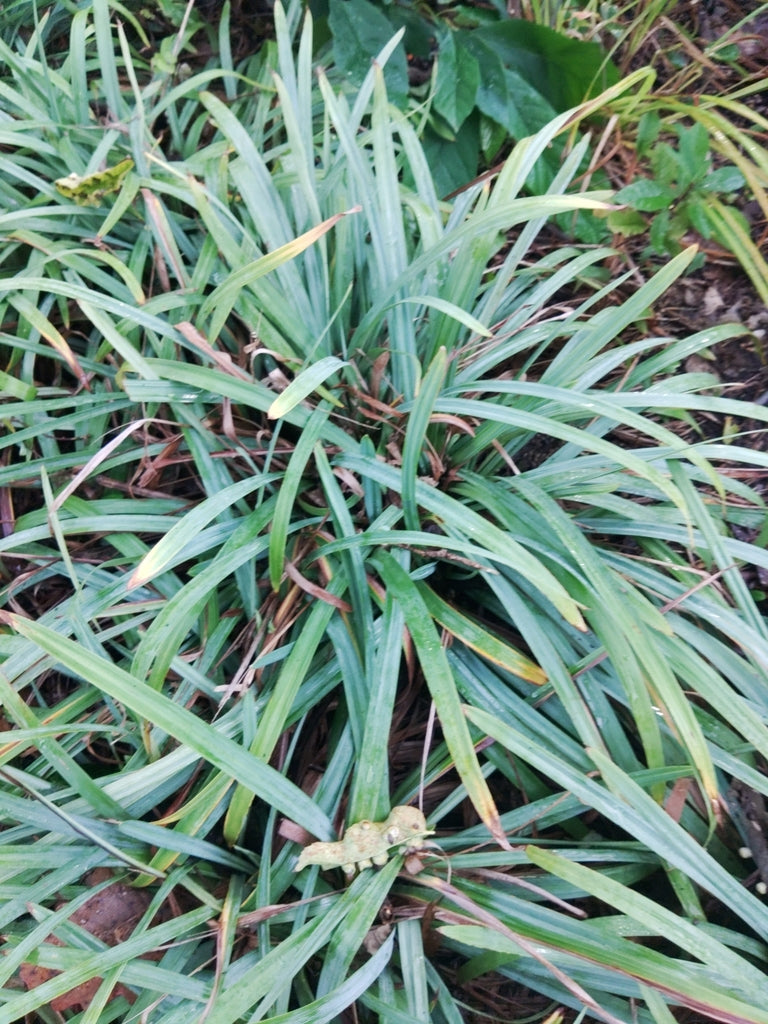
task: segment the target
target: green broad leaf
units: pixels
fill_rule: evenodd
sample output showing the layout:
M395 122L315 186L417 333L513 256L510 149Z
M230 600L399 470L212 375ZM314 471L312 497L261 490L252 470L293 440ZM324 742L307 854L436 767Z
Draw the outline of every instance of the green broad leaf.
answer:
M478 29L473 35L497 53L505 67L516 72L548 100L557 111L561 112L578 105L619 81L619 71L608 58L600 45L569 37L541 25L521 19L511 19L500 24L491 25Z
M464 42L462 34L449 30L441 33L440 45L437 58L437 76L433 101L434 107L456 132L474 108L481 77L478 61Z
M516 141L532 136L556 117L557 111L550 101L515 68L507 68L490 44L473 33L466 37L465 46L474 56L481 70L481 79L476 98L477 109L482 113L480 142L485 152L487 145L483 123L488 118ZM532 167L529 178L530 187L537 194L547 190L560 165L561 140L554 139ZM503 135L494 140L499 147L504 141Z
M647 229L647 223L641 214L635 210L617 210L609 213L605 219L609 229L613 233L631 237L632 236L644 233Z
M370 69L371 62L396 33L393 25L377 6L365 0L329 0L329 23L333 37L333 53L336 66L354 86L361 86ZM409 91L407 63L405 49L401 41L383 69L389 98L394 104L404 104Z
M489 43L478 37L478 33L470 33L463 41L463 48L471 54L476 64L482 71L476 97L476 104L478 108L498 123L505 124L507 114L511 101L507 86L506 70L499 55Z
M428 129L440 138L445 140L450 143L455 142L456 134L445 119L433 108L429 113L428 122Z
M709 192L729 193L737 191L744 187L745 181L744 176L738 168L732 165L726 165L712 171L702 179L698 186L702 191Z
M480 111L504 127L514 138L519 139L534 133L554 118L557 112L548 98L525 78L516 67L507 67L491 43L474 33L467 37L463 47L472 54L482 72L476 99L476 105Z
M646 156L651 148L658 138L661 127L661 118L656 110L650 110L643 115L638 122L636 140L636 149L638 156Z
M706 197L695 192L684 205L684 214L686 219L695 230L705 239L710 237L712 233L712 226L708 214L708 202Z
M421 12L414 4L383 4L387 9L387 16L393 27L392 32L404 29L403 43L408 56L429 59L435 42L434 31L434 26ZM314 8L314 2L310 5Z
M504 69L504 77L510 101L501 121L515 139L520 139L529 135L533 135L556 116L556 110L547 97L541 93L514 69ZM486 92L482 99L483 103L482 110L488 115L495 105ZM551 144L555 149L559 148L559 142L555 139ZM541 155L546 163L547 154ZM552 160L553 168L556 162Z
M483 115L480 120L480 144L483 157L488 164L492 162L505 142L508 134L502 125L488 117Z
M641 212L654 212L668 208L674 200L676 196L675 190L655 180L649 179L642 179L627 186L617 192L615 198L616 202L628 205Z
M267 414L270 419L278 419L290 412L309 395L320 387L328 377L348 363L333 356L329 356L322 359L301 371L281 394L275 400L270 407ZM338 401L334 400L335 405L341 405Z
M424 153L432 170L435 187L438 195L445 196L466 185L474 178L477 172L479 153L479 133L477 117L473 116L466 120L452 140L443 138L435 131L428 127L424 134L423 143Z
M680 183L684 188L702 178L708 170L710 165L710 136L703 124L696 122L690 126L677 125L677 130L679 141L678 151L679 155Z

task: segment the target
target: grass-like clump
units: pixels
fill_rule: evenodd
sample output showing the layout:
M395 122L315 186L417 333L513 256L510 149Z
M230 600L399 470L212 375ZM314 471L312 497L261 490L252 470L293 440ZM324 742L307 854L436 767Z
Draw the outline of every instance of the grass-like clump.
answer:
M351 1006L360 1021L454 1023L474 1019L466 1005L475 978L502 992L520 987L593 1020L668 1024L678 1006L713 1020L764 1022L768 913L736 848L750 843L748 812L767 793L768 637L754 570L767 571L764 500L749 481L767 466L752 437L768 413L721 392L713 375L684 371L687 358L745 330L731 323L677 339L648 333L645 318L696 256L688 247L634 289L605 273L610 249L564 245L541 255L536 238L553 215L610 208L611 193L575 190L591 139L574 140L546 194L530 194L530 176L554 139L638 85L642 72L516 144L496 174L442 200L412 116L388 103L381 52L359 90L313 59L313 24L296 3L274 10L275 39L237 65L224 44L215 63L195 69L145 58L140 23L96 0L3 41L0 130L0 513L0 694L4 716L0 848L3 875L0 1022L76 1015L79 1021L336 1021ZM393 806L421 802L436 844L406 862L398 855L343 887L341 872L293 871L302 842L335 840L344 822L384 821ZM87 926L89 902L121 885L144 900L108 934Z

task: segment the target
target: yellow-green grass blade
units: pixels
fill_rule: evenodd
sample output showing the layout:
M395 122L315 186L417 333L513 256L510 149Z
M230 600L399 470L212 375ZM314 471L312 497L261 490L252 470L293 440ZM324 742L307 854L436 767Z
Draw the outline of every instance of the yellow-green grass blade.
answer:
M416 500L416 485L419 475L426 434L435 403L443 386L448 366L448 358L446 350L442 347L436 355L419 385L417 392L410 406L402 457L402 506L407 530L418 530L420 526L418 506Z
M718 1019L734 1024L768 1024L768 1011L739 999L728 992L718 991L716 986L682 965L659 953L619 939L610 945L604 939L590 939L586 935L582 941L570 943L553 936L547 940L539 937L539 942L546 942L544 953L551 955L561 942L562 948L576 958L599 963L607 970L626 975L670 996L673 1002L707 1015L707 1019ZM490 950L516 958L527 953L520 943L496 931L471 925L444 925L440 930L442 934L458 942L480 949Z
M258 1003L263 1003L265 1011L285 989L286 981L294 977L312 957L328 943L337 929L342 927L350 912L363 913L367 907L379 909L388 892L398 867L394 859L379 872L365 872L359 875L341 896L333 898L320 915L303 925L244 971L237 970L235 979L228 984L225 977L224 985L207 1020L207 1024L234 1024ZM305 1018L305 1024L311 1024L313 1017Z
M541 869L566 880L578 888L611 906L649 931L680 947L710 967L716 983L728 985L758 1005L765 986L765 973L699 925L687 920L663 905L613 879L604 872L592 869L554 851L530 845L524 849L528 858Z
M279 590L284 570L287 538L294 522L297 496L310 458L315 444L324 434L329 412L328 408L316 407L312 412L292 452L277 495L270 529L269 550L269 577L273 591Z
M247 477L204 500L192 510L175 522L158 543L153 546L141 560L128 581L128 589L133 589L144 585L167 568L205 527L236 502L253 491L267 484L269 477Z
M12 1024L92 978L100 977L113 968L122 966L129 959L135 959L152 952L166 943L176 941L179 935L199 928L205 924L210 915L209 907L202 907L185 915L149 929L139 935L134 935L126 942L100 952L76 951L76 963L29 992L15 996L0 1010L0 1024ZM61 912L63 921L72 911L66 905ZM46 934L50 932L52 921L45 921Z
M240 521L211 562L197 575L171 596L139 642L133 654L132 671L138 678L146 679L151 687L159 690L164 683L167 672L185 637L196 622L196 618L221 581L235 574L240 567L262 556L268 545L268 539L264 534L274 509L274 499L270 498L255 510Z
M348 364L344 361L334 356L327 356L301 370L280 395L276 398L268 409L267 414L270 419L278 419L284 416L298 405L313 392L317 390L330 376ZM338 406L342 403L337 400L331 399L332 403Z
M471 736L464 720L455 680L437 629L413 581L395 558L385 552L379 552L371 561L378 567L385 585L398 601L404 613L406 624L419 657L420 666L436 708L446 742L452 756L456 769L479 816L499 844L507 849L508 842L500 822L498 811L480 766Z
M260 718L255 737L250 747L250 754L267 763L286 727L287 720L297 694L309 670L318 648L325 637L329 622L336 609L330 602L317 600L302 623L294 644L283 665L266 707ZM245 825L253 794L247 786L239 785L233 795L224 825L224 835L231 844L237 842ZM344 578L336 577L326 588L330 594L341 595L346 589Z
M488 519L471 509L467 505L421 481L416 481L415 494L417 504L434 515L456 536L470 538L474 544L485 547L487 560L499 559L521 573L531 584L542 592L564 618L577 629L584 630L585 626L578 604L541 561ZM340 463L358 473L363 479L368 478L398 493L402 492L402 474L393 467L352 454L339 458Z
M210 827L211 820L220 815L220 810L233 786L233 780L228 774L218 773L208 783L200 788L193 798L176 810L173 816L162 819L161 827L165 833L171 832L170 825L174 826L172 832L164 842L155 844L157 849L148 865L152 870L166 873L179 858L184 836L196 837L201 829ZM152 879L148 874L137 877L135 885L148 885Z
M349 815L351 822L367 818L377 821L386 816L390 808L390 749L393 711L396 699L402 659L402 641L405 622L402 607L391 593L386 593L379 624L380 641L375 650L369 648L367 660L367 678L360 681L361 698L367 701L361 744L349 802Z
M420 594L431 616L454 637L488 660L514 675L539 686L547 683L547 676L543 669L524 655L489 632L445 601L425 583L421 582L417 585Z
M744 270L748 275L762 301L768 304L768 264L759 248L757 247L732 209L723 203L711 198L707 207L707 215L719 240L729 248L739 260Z
M464 705L464 712L471 722L567 791L571 792L587 806L595 809L665 860L682 870L693 880L726 903L764 938L768 939L768 914L764 904L748 891L730 874L649 795L625 772L598 750L590 749L588 753L605 782L603 786L508 723L492 716L482 709Z

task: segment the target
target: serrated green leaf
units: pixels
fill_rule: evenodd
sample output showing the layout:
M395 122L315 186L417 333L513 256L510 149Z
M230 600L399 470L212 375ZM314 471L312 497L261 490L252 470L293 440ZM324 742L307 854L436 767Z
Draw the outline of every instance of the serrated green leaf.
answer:
M670 186L680 180L680 156L677 150L668 143L661 141L654 146L651 153L651 164L655 181Z
M616 202L628 205L641 212L655 212L667 208L674 201L676 193L672 188L652 179L642 179L627 186L617 192L615 198Z
M672 224L669 208L665 208L660 210L651 223L649 234L649 240L652 249L660 255L670 254L674 254L673 242L670 236Z
M744 176L738 168L732 165L718 167L702 179L698 186L703 192L714 192L727 193L736 192L745 186Z
M693 125L687 126L678 125L677 129L679 141L679 174L681 187L686 187L704 176L709 168L710 162L709 154L710 148L710 140L709 135L704 125L697 121Z
M617 210L609 213L605 219L610 231L626 236L630 236L641 234L647 230L647 222L637 210Z
M638 123L637 128L636 145L638 156L645 156L658 137L661 126L661 119L658 111L652 109L643 114Z
M708 204L706 199L694 193L684 205L682 212L686 221L705 239L710 237L712 233L712 226L708 214Z

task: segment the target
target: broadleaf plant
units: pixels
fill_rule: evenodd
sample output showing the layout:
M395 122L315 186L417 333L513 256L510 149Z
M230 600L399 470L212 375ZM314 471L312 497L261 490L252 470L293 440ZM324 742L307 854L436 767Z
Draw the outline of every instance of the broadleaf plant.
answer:
M651 109L638 124L638 156L649 161L650 177L638 179L616 193L616 201L638 212L634 218L622 211L608 218L609 227L621 233L633 233L649 230L650 248L660 256L681 251L681 239L692 228L705 239L715 236L720 241L724 240L715 217L713 200L720 196L726 201L744 186L745 180L740 170L734 165L722 165L713 169L709 133L700 121L690 125L676 124L677 146L658 139L663 125L657 111ZM739 218L748 232L746 221L738 211L731 209L731 214ZM649 226L642 214L653 214Z
M408 94L418 109L426 104L427 123L423 132L423 144L439 195L446 195L474 178L482 161L491 162L508 139L522 139L543 127L555 116L595 96L619 80L618 71L598 43L580 39L527 20L509 17L499 4L494 11L468 6L456 11L435 12L418 3L376 5L367 0L317 0L309 5L315 16L327 21L334 64L358 87L363 82L373 55L398 29L404 32L384 70L390 100L403 107ZM561 143L556 143L554 152L543 157L532 170L532 188L544 191L558 168ZM410 83L406 56L411 60Z

